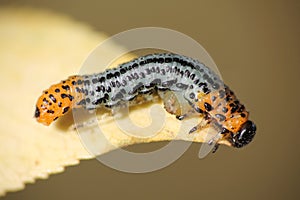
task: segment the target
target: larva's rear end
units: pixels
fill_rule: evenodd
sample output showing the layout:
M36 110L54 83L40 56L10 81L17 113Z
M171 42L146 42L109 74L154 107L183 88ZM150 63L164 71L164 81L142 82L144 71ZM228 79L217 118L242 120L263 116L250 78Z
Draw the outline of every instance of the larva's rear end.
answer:
M76 101L82 98L81 93L75 91L78 84L79 76L72 76L65 80L60 82L60 83L52 85L49 89L45 90L38 100L36 105L35 116L38 122L45 125L49 125L58 118L64 115L74 107Z

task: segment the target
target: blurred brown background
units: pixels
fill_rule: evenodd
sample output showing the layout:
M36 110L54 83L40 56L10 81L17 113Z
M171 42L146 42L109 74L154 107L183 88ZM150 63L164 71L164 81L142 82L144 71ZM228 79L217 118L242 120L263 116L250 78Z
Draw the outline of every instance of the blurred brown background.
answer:
M13 3L9 1L1 1L1 5L25 6L46 9L66 14L78 21L90 24L97 30L105 32L111 35L132 28L146 26L157 26L169 28L179 31L192 37L205 47L217 64L225 82L233 89L251 112L251 119L255 121L258 127L257 135L253 143L247 147L239 150L223 147L217 153L202 160L197 159L200 144L193 144L183 156L169 167L155 172L144 174L128 174L113 170L101 164L96 160L83 161L79 166L70 167L62 174L53 175L47 180L38 180L36 184L29 184L24 191L8 194L4 199L115 199L233 199L300 199L298 190L300 182L299 147L300 133L298 129L299 119L299 100L300 26L300 1L258 1L187 1L137 1L75 1L67 0L63 1L53 0L36 1L32 0L20 0ZM128 149L136 151L154 148L162 144L147 144L134 146Z

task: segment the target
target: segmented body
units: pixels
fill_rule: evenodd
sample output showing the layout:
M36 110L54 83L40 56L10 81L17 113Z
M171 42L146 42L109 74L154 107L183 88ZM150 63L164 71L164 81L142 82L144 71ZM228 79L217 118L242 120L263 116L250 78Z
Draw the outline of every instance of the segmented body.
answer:
M222 128L223 133L237 133L248 119L248 113L232 92L213 71L198 61L191 58L175 54L167 53L162 54L154 54L140 57L129 62L122 64L116 68L107 70L101 73L81 76L73 76L66 80L58 84L52 86L47 90L43 94L38 101L35 115L38 121L48 125L53 121L64 114L72 108L81 107L91 110L104 106L109 108L121 105L125 102L132 101L139 95L156 92L172 91L181 94L186 102L190 105L192 109L207 116ZM179 117L184 116L185 113L168 112L175 114ZM161 95L162 99L167 96Z

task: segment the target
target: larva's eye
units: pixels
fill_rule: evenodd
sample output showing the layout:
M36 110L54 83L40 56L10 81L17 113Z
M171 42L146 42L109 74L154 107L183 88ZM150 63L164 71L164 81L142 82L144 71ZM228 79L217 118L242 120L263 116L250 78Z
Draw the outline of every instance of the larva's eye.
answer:
M241 128L237 133L232 139L233 145L235 147L240 148L250 143L253 139L256 133L256 126L252 121L248 120L243 124Z

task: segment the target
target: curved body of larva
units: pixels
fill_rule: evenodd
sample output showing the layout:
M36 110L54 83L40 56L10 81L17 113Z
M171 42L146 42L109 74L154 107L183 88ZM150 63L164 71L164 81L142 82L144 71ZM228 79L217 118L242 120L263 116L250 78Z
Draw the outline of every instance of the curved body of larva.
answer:
M191 58L180 55L168 53L154 54L143 56L123 64L116 68L107 70L101 73L81 76L73 76L68 79L50 87L39 99L36 108L35 116L39 122L49 125L53 121L64 114L72 108L81 107L91 110L104 106L109 108L119 106L126 102L134 101L138 95L151 94L157 92L162 98L166 98L165 91L171 91L182 95L185 102L189 104L192 110L202 114L210 121L220 128L220 132L236 147L241 147L249 143L255 135L256 127L248 118L249 114L233 93L213 71L198 61ZM176 115L181 120L187 113L177 112L178 108L173 108L166 111ZM165 108L173 107L165 104Z

